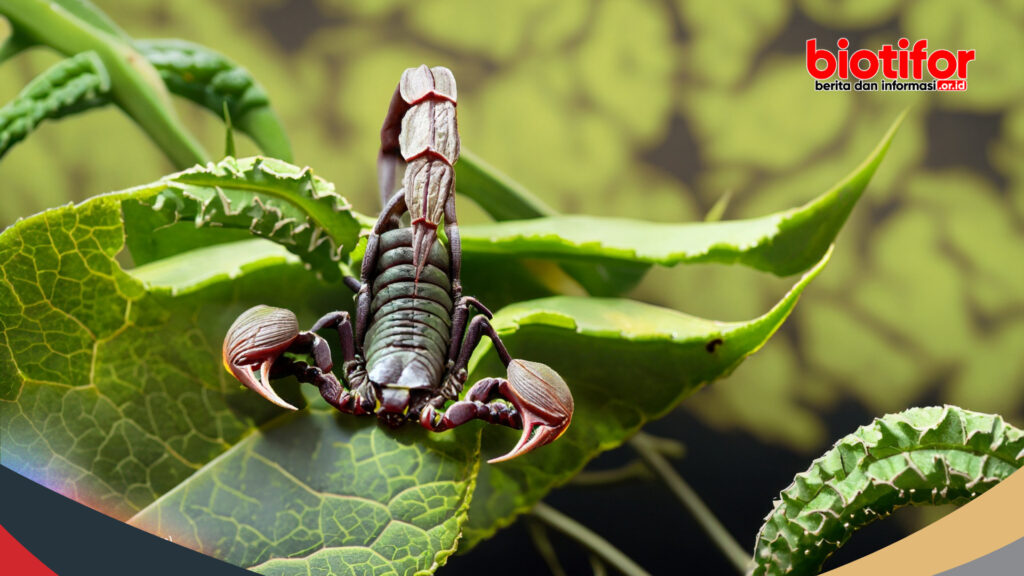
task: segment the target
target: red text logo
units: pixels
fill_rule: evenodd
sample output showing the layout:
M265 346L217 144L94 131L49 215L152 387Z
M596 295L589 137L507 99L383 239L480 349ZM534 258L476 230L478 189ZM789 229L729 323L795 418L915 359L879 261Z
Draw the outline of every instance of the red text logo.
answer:
M885 78L892 81L901 80L920 83L924 82L929 90L966 90L968 64L975 59L975 50L958 50L954 52L946 49L928 50L928 39L920 39L912 43L906 38L900 38L895 47L891 44L883 44L880 50L858 49L851 53L849 39L841 38L837 41L835 53L828 49L819 47L817 39L806 40L806 71L817 81L835 78L831 84L839 87L831 89L848 89L850 77L860 85L878 84L858 82L873 79L880 73L883 77L883 90L886 84L899 84L894 82L886 83ZM823 84L816 81L816 88ZM957 80L949 80L955 76Z

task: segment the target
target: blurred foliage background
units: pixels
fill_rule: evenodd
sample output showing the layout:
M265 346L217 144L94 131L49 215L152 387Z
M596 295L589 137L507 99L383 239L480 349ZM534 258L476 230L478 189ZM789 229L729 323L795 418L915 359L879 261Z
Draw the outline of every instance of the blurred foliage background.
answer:
M1019 426L1024 424L1024 81L1024 4L1016 0L973 2L783 0L714 2L600 0L548 2L269 0L198 1L96 0L133 37L180 37L209 46L247 67L266 88L292 139L296 163L311 165L364 213L376 212L375 161L380 125L401 70L422 63L451 67L459 83L459 118L463 143L561 211L673 221L699 220L725 192L733 195L724 218L751 217L798 205L839 180L865 156L901 109L914 106L884 163L840 237L834 259L778 336L730 377L686 401L680 413L657 425L658 431L686 441L691 454L680 466L744 545L750 544L772 497L832 441L875 416L917 405L949 402L974 410L1000 413ZM173 169L121 112L111 107L45 126L0 162L0 226L55 205L153 180ZM930 49L976 49L965 93L816 93L804 66L804 40L815 37L828 48L842 35L856 48L876 49L901 37L928 38ZM749 319L764 312L784 292L789 282L733 267L690 266L652 272L632 296L692 313L725 320ZM6 101L59 56L35 49L0 67L0 100ZM215 117L177 101L182 114L211 151L220 151L224 135ZM723 453L762 455L765 475L739 479ZM716 496L746 488L757 484L753 505ZM458 208L463 222L482 221L484 215L464 199ZM584 509L595 493L564 505ZM239 155L255 153L253 145L240 141ZM922 520L907 516L906 529Z

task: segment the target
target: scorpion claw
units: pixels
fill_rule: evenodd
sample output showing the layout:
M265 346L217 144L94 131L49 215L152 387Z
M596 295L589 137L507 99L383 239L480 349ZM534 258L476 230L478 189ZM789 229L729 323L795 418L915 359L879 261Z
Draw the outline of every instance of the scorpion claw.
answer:
M276 405L287 409L296 410L298 409L280 397L269 385L271 370L274 362L299 336L298 323L294 314L289 310L260 305L248 310L238 317L229 329L224 342L222 350L225 369L243 384ZM257 379L254 373L255 366L259 366L261 378Z
M574 406L574 401L567 385L557 373L545 364L514 359L508 365L507 382L503 382L499 389L500 395L513 404L521 417L523 433L518 443L510 452L500 457L489 460L489 463L501 462L520 456L557 439L566 431L570 424Z

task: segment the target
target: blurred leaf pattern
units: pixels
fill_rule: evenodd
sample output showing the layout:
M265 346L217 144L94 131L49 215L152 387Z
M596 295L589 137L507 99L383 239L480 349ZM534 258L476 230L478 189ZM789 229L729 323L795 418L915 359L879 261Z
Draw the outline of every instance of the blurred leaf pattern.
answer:
M1004 66L1008 55L1024 53L1021 9L1012 2L826 2L819 0L713 3L624 0L504 3L496 11L470 0L419 3L408 1L256 0L219 3L99 0L98 4L136 37L182 36L210 47L257 73L293 139L294 161L316 168L364 213L376 211L375 158L380 121L400 70L422 62L451 67L459 78L462 142L561 212L670 221L699 220L726 190L734 194L725 218L754 217L805 202L858 162L901 109L914 105L899 140L839 239L840 250L793 322L782 329L774 344L736 371L727 386L716 386L688 400L684 409L718 429L745 429L766 440L810 452L827 442L822 414L840 401L854 400L876 413L896 411L927 399L1000 414L1019 423L1024 414L1024 253L1024 66ZM155 179L172 170L157 149L115 109L90 112L73 123L47 125L0 164L5 189L34 192L4 195L0 225L57 204ZM931 47L978 50L965 94L815 93L803 65L803 40L815 36L826 46L842 35L867 48L904 37L927 37ZM777 280L717 266L652 273L633 294L643 300L712 317L749 318L784 291ZM10 101L29 80L58 60L54 54L30 49L0 68L0 101ZM224 131L205 111L185 107L184 116L208 149L219 150ZM487 220L481 211L463 201L459 221L476 224ZM239 156L255 152L252 142L239 141Z

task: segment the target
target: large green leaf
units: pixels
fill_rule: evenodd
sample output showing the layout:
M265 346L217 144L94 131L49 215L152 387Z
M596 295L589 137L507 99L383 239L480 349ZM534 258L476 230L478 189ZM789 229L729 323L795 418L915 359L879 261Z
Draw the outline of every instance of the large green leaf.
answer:
M143 282L122 270L115 260L126 240L121 208L146 204L178 204L176 215L191 208L196 215L261 199L259 212L248 206L238 225L252 231L271 230L269 236L281 242L278 232L288 228L263 217L277 209L276 217L286 216L289 201L321 215L336 249L353 244L359 228L341 198L307 172L281 163L256 160L233 161L176 174L150 185L97 197L78 206L61 207L19 222L0 235L0 323L3 327L0 391L3 413L3 463L58 490L80 495L87 502L120 518L145 505L228 447L273 411L238 391L238 385L219 369L219 343L233 318L259 298L300 307L320 302L324 308L338 304L322 304L324 290L298 263L263 253L236 254L236 260L248 260L247 275L237 284L230 282L235 274L202 274L203 267L225 267L206 250L183 261L182 269L206 279L207 288L177 298L171 288L147 288ZM311 241L288 247L306 256L323 247ZM288 302L286 287L305 295L299 303ZM154 237L154 229L137 229L138 237ZM265 270L271 264L285 269ZM214 184L219 193L208 194Z
M0 463L26 476L118 518L135 517L138 524L201 550L265 573L305 573L309 569L363 565L365 572L408 574L432 572L456 547L476 475L479 429L468 428L434 436L413 426L392 434L372 422L338 415L317 398L309 411L287 415L241 386L222 369L219 345L231 321L246 308L258 302L293 308L307 325L322 311L342 308L350 298L339 298L339 286L317 282L295 255L263 240L217 245L173 256L124 272L114 260L124 244L121 206L158 195L163 187L155 185L52 210L17 223L0 237L0 322L4 343L0 366ZM305 405L296 385L282 382L277 389L294 404Z
M670 266L682 263L720 262L741 264L782 276L803 271L819 260L832 243L881 162L903 118L901 114L866 160L833 188L801 207L749 220L669 224L623 219L586 216L553 216L462 227L462 249L467 252L607 263L655 264Z
M431 434L421 428L408 426L396 432L379 427L375 421L343 416L321 401L314 410L288 414L250 436L135 516L130 523L199 551L264 574L428 574L454 552L466 516L478 465L478 431L467 428L443 434Z
M110 195L46 212L15 224L0 236L0 322L3 344L0 348L0 460L4 466L118 518L126 518L172 488L277 412L236 384L220 366L219 342L232 319L256 300L288 305L283 295L292 289L307 294L310 306L324 306L324 289L299 263L261 256L249 262L244 279L224 275L183 296L172 296L172 289L147 286L121 269L115 259L124 242L120 203L131 195ZM198 253L188 265L199 270L209 263Z
M576 403L571 427L557 442L515 460L482 468L466 531L467 547L490 535L528 509L553 487L568 480L598 453L617 446L649 420L660 417L700 387L727 374L768 341L792 311L802 291L827 263L830 250L769 312L749 322L717 322L634 301L618 299L555 297L512 305L498 312L492 322L513 357L543 362L555 369L569 385ZM490 457L503 453L514 443L516 434L492 426L484 431L483 456ZM497 356L483 348L475 357L470 380L505 374Z

